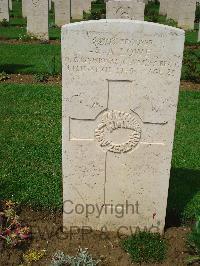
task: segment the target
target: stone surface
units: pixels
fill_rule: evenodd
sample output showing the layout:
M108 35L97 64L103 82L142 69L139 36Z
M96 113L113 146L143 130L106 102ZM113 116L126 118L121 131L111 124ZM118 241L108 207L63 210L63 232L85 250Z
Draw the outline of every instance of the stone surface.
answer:
M52 2L53 1L49 0L49 10L51 10L52 6Z
M5 18L8 22L9 20L9 7L8 0L0 0L0 21L3 21Z
M54 0L55 14L55 23L57 26L61 26L70 23L70 0Z
M178 17L177 22L178 20L178 27L180 27L185 30L190 30L194 29L195 14L196 8L196 0L177 0L179 1L178 12Z
M172 20L177 21L178 19L178 15L179 13L178 8L179 4L179 0L167 0L167 18L170 19L174 19Z
M64 227L69 230L69 226L88 226L100 230L104 225L109 230L130 234L130 227L134 231L136 227L163 232L166 210L171 161L176 114L184 43L184 31L179 29L157 24L138 21L124 20L101 20L69 24L62 27L62 38L63 88L62 97L63 109L62 124L63 130L62 141L63 173ZM124 212L123 217L119 218L121 212ZM85 211L89 209L90 214Z
M167 13L167 4L168 0L159 0L160 3L159 14L165 16Z
M45 41L46 41L49 39L48 30L48 0L29 0L29 10L27 13L27 33L32 36L33 36L38 39Z
M106 18L109 19L125 19L140 20L144 20L144 13L145 3L141 2L140 2L137 0L111 0L106 3Z
M9 8L11 11L13 6L12 5L12 0L9 0Z
M83 17L83 11L88 12L89 12L91 8L91 4L92 0L72 0L71 3L71 17L74 19L82 19Z
M28 1L30 0L22 0L22 15L24 18L27 17L28 7Z
M194 25L196 6L196 0L172 0L174 1L168 0L167 5L167 17L168 19L172 19L178 22L178 27L179 27L185 30L190 30L194 29ZM160 0L162 1L164 0Z

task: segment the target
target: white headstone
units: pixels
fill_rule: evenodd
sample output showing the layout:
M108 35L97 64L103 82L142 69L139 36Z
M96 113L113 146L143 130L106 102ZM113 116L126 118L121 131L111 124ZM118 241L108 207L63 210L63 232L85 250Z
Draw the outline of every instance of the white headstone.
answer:
M30 0L22 0L22 15L24 18L27 17L28 5L28 1Z
M127 19L140 20L144 20L144 14L145 4L142 2L137 1L139 0L111 0L106 3L106 18L109 19Z
M12 0L9 0L9 9L12 10Z
M58 26L62 26L62 25L70 23L70 0L56 0L54 1L55 13L55 24Z
M177 18L178 23L178 27L180 27L184 29L185 30L190 30L194 29L195 14L196 8L196 0L177 0L179 1L178 12L178 20Z
M167 13L167 1L169 0L159 0L160 3L159 14L165 16Z
M0 0L0 21L6 20L9 21L9 9L8 0Z
M88 12L89 12L91 8L91 4L92 0L71 0L71 15L72 19L82 19L83 17L83 11Z
M166 0L168 1L167 4L167 18L170 19L174 19L172 20L176 21L178 20L179 10L178 11L179 2L180 0Z
M62 124L63 130L62 141L63 173L64 225L68 230L70 226L89 226L99 230L104 226L109 230L122 232L130 234L130 228L151 229L163 232L166 210L171 161L182 60L184 45L184 31L163 25L139 21L119 20L100 20L69 24L62 27L63 99L63 117Z
M49 39L48 30L48 0L29 0L29 10L27 13L27 33L41 40L46 41Z

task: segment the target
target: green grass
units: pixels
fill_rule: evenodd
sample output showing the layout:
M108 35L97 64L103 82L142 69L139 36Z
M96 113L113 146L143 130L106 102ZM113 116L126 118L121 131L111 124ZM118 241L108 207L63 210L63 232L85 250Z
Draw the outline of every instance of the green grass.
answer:
M190 80L196 82L200 82L200 49L196 49L186 48L184 51L183 63L181 79L186 80Z
M140 264L144 262L149 263L154 263L161 262L165 259L167 250L167 245L165 241L160 235L159 233L155 234L148 232L140 232L128 237L128 238L122 241L122 246L125 250L125 251L129 253L133 262Z
M178 220L181 218L184 220L193 220L198 211L200 215L200 153L199 149L200 145L200 133L199 129L200 119L200 92L194 92L182 91L180 94L176 125L176 130L173 151L173 156L168 203L168 219L172 219ZM169 221L169 223L173 223L173 221Z
M198 31L196 30L192 31L187 31L185 34L185 44L190 45L196 44L198 39Z
M60 45L36 44L22 44L18 45L4 44L0 44L0 51L3 51L3 53L0 52L0 72L4 71L7 73L51 73L53 68L55 67L55 73L60 73L61 71L60 49ZM54 55L55 57L55 66L52 62Z
M1 27L0 25L0 38L3 39L15 39L19 40L20 35L27 35L27 32L25 27L21 26L14 27L10 26L6 27ZM52 26L50 29L49 27L49 36L50 40L59 39L61 38L61 29L57 27L53 28Z
M30 85L11 85L0 83L0 107L1 119L0 124L3 125L0 132L0 166L1 164L0 173L0 199L4 199L11 198L24 204L29 203L33 206L47 207L52 208L61 207L61 115L61 92L60 88L55 86ZM199 154L200 140L199 126L200 122L200 93L182 91L180 94L175 137L168 204L168 208L167 223L174 225L172 219L177 219L184 215L186 219L193 219L196 211L200 208L200 168L200 158Z
M54 86L30 85L6 85L0 84L0 101L1 125L4 125L0 132L1 145L0 152L0 184L0 199L5 198L10 198L20 202L33 205L53 208L61 206L61 88Z

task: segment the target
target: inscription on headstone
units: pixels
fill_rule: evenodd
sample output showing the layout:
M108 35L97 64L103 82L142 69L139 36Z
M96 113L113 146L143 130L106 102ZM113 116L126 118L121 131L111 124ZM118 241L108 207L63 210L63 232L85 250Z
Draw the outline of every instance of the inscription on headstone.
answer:
M104 225L108 230L130 234L138 227L142 230L148 229L163 232L166 210L174 132L184 44L184 31L179 29L157 24L128 20L100 20L63 25L62 32L63 94L62 98L63 108L63 133L62 140L63 172L64 226L89 226L100 231ZM90 212L86 212L90 205Z
M145 4L142 2L137 1L139 0L111 0L113 1L108 1L106 4L106 18L109 19L129 19L140 20L144 20L144 12Z

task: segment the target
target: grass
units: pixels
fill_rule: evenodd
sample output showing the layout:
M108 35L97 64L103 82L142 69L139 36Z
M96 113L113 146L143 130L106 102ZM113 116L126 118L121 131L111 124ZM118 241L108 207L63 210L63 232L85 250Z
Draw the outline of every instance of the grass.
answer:
M196 49L186 48L184 51L183 63L181 79L186 80L190 80L194 82L200 82L200 49Z
M61 71L60 49L60 45L35 44L19 44L14 45L10 44L0 44L0 51L3 51L3 53L0 53L0 72L4 71L7 73L21 73L25 74L30 73L51 73L55 67L55 73L60 73ZM53 59L55 55L55 64L54 66Z
M4 27L0 26L0 38L5 39L14 39L19 40L20 35L26 35L26 27L21 26L13 27L12 26ZM50 40L60 39L61 37L61 29L57 27L53 28L52 26L50 29L49 27L49 36Z
M200 158L199 154L200 140L199 124L200 124L200 92L195 92L181 91L179 99L179 103L177 116L175 137L173 151L173 155L171 175L168 203L168 219L173 219L178 220L181 218L185 221L194 219L198 211L200 215Z
M0 136L1 140L0 145L0 177L1 181L0 192L0 199L6 199L10 198L21 203L39 207L60 208L62 200L61 195L61 92L60 88L55 86L35 85L12 85L0 83L0 102L1 124L3 126L0 132ZM175 214L180 218L184 214L186 219L193 219L196 212L200 205L200 197L198 197L200 190L200 158L199 154L200 140L199 126L200 120L200 93L182 91L180 94L175 137L168 204L168 221Z
M122 245L125 250L126 251L130 254L132 261L140 264L144 262L149 263L154 263L161 262L165 259L167 250L167 246L166 243L159 234L155 234L148 232L139 232L123 240Z
M0 191L0 199L5 198L9 198L22 203L30 204L34 206L42 206L48 208L57 208L61 206L61 91L59 87L53 86L31 85L6 85L0 84L0 101L1 125L4 125L0 132L1 145L0 152L0 166L1 164L0 175L1 182Z

